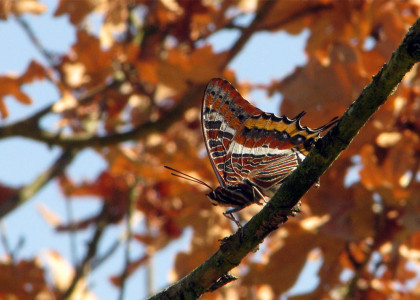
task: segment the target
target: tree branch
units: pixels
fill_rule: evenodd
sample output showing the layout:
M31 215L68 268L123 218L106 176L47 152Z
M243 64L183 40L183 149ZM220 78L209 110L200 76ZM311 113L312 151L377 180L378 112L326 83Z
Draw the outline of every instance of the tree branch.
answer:
M51 112L54 104L51 104L35 113L31 116L25 119L6 126L0 127L0 139L19 136L46 143L48 145L58 145L66 148L76 148L70 143L64 143L60 144L59 142L62 137L61 135L54 132L46 131L41 128L39 123L40 123L41 118ZM114 81L110 84L99 86L91 90L85 95L77 99L79 104L86 103L92 99L96 95L114 87L118 87L121 82Z
M37 177L33 182L19 190L18 193L6 199L0 203L0 219L6 215L11 211L20 205L24 203L32 197L43 187L52 179L61 173L71 162L76 154L76 150L65 150L60 156L53 164L53 165Z
M257 12L252 22L247 28L243 30L241 35L229 51L229 52L224 65L223 66L223 70L227 66L234 57L239 53L255 31L257 31L259 24L263 21L265 16L267 16L276 3L276 1L265 1Z
M349 144L373 114L386 100L413 65L420 60L420 18L410 29L402 43L391 58L373 78L372 82L365 88L360 96L347 110L336 125L321 139L316 144L314 148L300 166L290 175L286 179L269 203L242 228L235 234L225 239L216 253L205 262L181 280L149 299L195 299L204 293L233 268L238 265L245 256L259 245L269 233L276 229L280 224L286 221L285 210L292 208Z

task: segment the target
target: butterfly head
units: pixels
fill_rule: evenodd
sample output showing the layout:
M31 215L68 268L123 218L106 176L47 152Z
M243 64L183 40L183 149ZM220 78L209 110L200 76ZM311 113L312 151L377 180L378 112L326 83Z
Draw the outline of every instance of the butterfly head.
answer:
M166 168L173 171L172 175L203 185L207 187L211 190L206 196L213 205L226 206L241 208L245 207L253 203L259 203L263 196L260 191L247 180L244 180L243 182L233 185L218 186L218 187L214 189L209 185L203 181L189 175L173 168L168 166L163 166Z
M224 190L225 189L221 186L218 186L217 188L212 190L210 193L206 194L206 195L211 203L216 206L219 205L220 205L220 200L218 200L223 198Z
M255 193L251 186L247 182L239 184L223 186L219 186L206 195L211 203L214 205L226 206L235 207L244 207L249 205L253 203L258 203L260 199L260 195Z

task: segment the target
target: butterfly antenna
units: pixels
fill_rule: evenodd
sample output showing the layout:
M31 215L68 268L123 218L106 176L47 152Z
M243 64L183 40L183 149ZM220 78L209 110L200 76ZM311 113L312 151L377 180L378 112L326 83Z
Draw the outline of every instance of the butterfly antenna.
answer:
M164 167L172 171L177 172L175 173L171 173L171 175L178 177L197 183L201 184L207 187L211 190L213 191L213 188L209 185L203 181L196 178L180 171L168 166L164 165Z

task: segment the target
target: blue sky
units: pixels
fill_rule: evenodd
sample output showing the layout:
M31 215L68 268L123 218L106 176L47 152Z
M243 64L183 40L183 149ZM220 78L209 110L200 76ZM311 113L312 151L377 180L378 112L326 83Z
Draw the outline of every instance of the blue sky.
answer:
M66 220L65 199L61 194L56 183L52 182L27 203L2 220L8 239L13 249L18 243L20 238L24 236L25 242L19 253L19 258L30 258L39 253L44 253L48 249L55 249L71 262L69 234L56 234L40 215L37 209L40 205L45 205ZM253 37L240 54L232 62L229 67L235 70L239 80L249 80L255 83L268 83L273 79L278 79L293 71L296 66L305 63L304 45L309 34L305 32L297 36L290 36L284 33L273 33L263 32ZM61 152L57 147L49 148L43 144L19 138L0 140L0 182L14 186L26 185L50 165ZM21 73L32 59L45 62L43 58L33 46L24 32L14 19L10 19L0 23L0 35L3 41L8 41L8 47L0 47L0 75L10 72ZM24 17L32 27L44 46L51 51L65 54L75 39L75 34L66 17L54 18L52 15L55 9L56 1L44 1L48 7L47 13L40 16L28 16ZM36 82L25 87L25 91L35 100L31 106L24 106L11 98L7 98L7 105L10 111L10 117L0 122L0 126L8 124L27 116L58 99L59 95L53 86L45 82ZM116 299L119 291L110 285L107 276L121 271L123 256L123 246L106 264L95 271L89 279L92 289L99 299ZM183 236L154 257L155 270L154 274L157 290L165 286L175 253L188 247L191 232L187 230ZM78 156L68 169L70 176L79 180L95 178L100 171L107 167L106 162L92 150L86 149ZM126 299L140 299L145 297L145 287L135 283L145 284L145 271L142 269L134 274L128 282ZM76 218L82 218L95 213L100 206L96 199L85 199L78 201L72 201L73 213ZM253 91L250 98L263 110L278 113L278 106L281 100L278 94L268 100L262 91ZM217 34L209 39L217 51L225 49L238 37L238 33L226 31ZM106 237L100 246L103 251L123 234L123 227L116 227L107 231ZM90 237L92 230L88 230L77 234L78 247L77 251L79 259L84 255L84 241ZM304 276L304 281L310 280L316 286L316 279L313 274L320 264L312 262ZM49 117L43 120L43 125L50 128L54 126L55 117ZM135 245L132 256L139 257L145 250ZM298 283L297 291L303 291L303 285ZM0 246L0 256L5 252ZM93 23L101 18L95 17Z

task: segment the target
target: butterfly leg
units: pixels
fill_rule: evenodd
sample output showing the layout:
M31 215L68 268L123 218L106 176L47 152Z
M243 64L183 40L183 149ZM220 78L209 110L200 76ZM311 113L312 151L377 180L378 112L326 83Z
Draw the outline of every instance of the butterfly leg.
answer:
M234 213L239 211L243 209L245 207L243 206L239 206L228 210L224 212L223 211L223 215L232 221L240 228L242 227L240 223L235 217L233 214Z
M267 203L267 201L266 201L264 196L258 188L254 186L252 186L253 195L254 199L258 199L258 202L255 202L259 205L263 205L263 204L260 200L262 199L264 203Z

